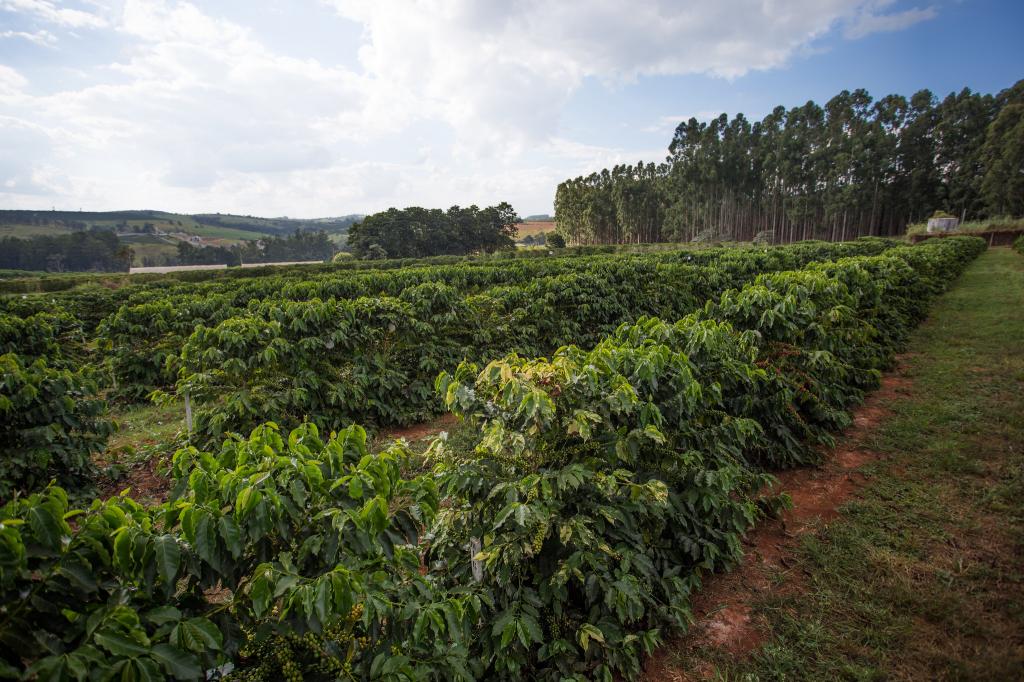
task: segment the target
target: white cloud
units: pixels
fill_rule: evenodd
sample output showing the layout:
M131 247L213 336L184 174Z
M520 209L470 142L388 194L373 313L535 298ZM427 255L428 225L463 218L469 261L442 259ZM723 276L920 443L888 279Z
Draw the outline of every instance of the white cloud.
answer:
M56 3L45 0L1 0L0 9L33 16L50 23L72 28L101 28L107 26L107 21L102 17L94 13L78 9L58 7Z
M57 39L55 35L45 30L40 30L33 32L7 30L0 32L0 39L23 39L38 45L45 47L52 47L57 43Z
M327 166L331 155L314 125L319 117L329 117L358 106L360 78L346 71L327 68L316 62L274 54L252 38L244 28L230 22L212 19L188 4L149 3L128 0L119 31L139 38L126 59L105 69L115 77L82 90L8 101L19 108L24 119L48 122L54 134L61 130L77 152L102 154L104 163L138 164L142 160L149 170L159 169L171 183L194 187L210 183L222 172L275 172ZM24 78L15 85L24 87Z
M874 33L898 31L903 30L918 23L932 19L937 16L937 9L931 6L924 8L913 8L903 11L885 14L880 14L873 8L867 8L861 12L844 27L843 36L852 40L862 38ZM879 3L883 7L890 4L890 2Z
M0 180L6 193L32 196L33 202L38 202L40 196L49 196L55 191L67 191L69 186L66 176L52 165L45 163L36 163L35 159L49 151L51 142L46 130L40 126L0 115Z
M437 116L458 130L463 147L472 154L502 149L517 153L525 146L545 142L557 130L559 117L568 98L589 78L611 83L632 81L643 76L701 74L733 79L752 71L776 68L840 24L859 35L911 24L933 10L912 10L888 16L883 10L893 0L721 0L699 4L667 0L558 0L483 1L479 0L323 0L344 16L363 24L365 41L359 59L375 83L374 97L384 109L406 111L413 105L421 115Z
M720 111L702 110L693 113L661 116L654 122L642 127L640 131L648 133L672 134L680 123L688 121L691 118L706 122L716 118L723 112Z
M525 212L546 211L559 180L611 164L664 158L664 149L617 149L566 139L559 123L570 97L589 80L614 86L648 76L698 73L733 79L751 71L779 67L822 35L841 27L849 36L899 28L927 9L885 14L890 0L727 0L698 4L664 0L487 0L321 0L363 28L357 63L303 57L275 42L272 49L241 16L216 16L205 5L171 0L123 0L117 10L92 2L75 10L48 0L0 0L0 8L52 25L32 33L19 26L0 35L50 44L71 30L93 27L108 56L101 64L66 63L86 85L61 87L27 78L0 63L1 140L29 139L0 164L0 195L8 205L37 205L39 193L50 191L61 205L100 208L144 207L298 215L367 211L407 204L489 203L507 198ZM685 116L663 116L647 128L670 132Z
M2 64L0 64L0 96L16 96L27 85L28 81L15 69Z

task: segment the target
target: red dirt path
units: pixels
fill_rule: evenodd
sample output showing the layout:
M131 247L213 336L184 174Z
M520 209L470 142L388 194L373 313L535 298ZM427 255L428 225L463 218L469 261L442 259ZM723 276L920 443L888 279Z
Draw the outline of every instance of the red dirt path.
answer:
M158 504L166 501L171 487L171 479L166 471L161 471L160 458L155 456L143 462L136 464L127 470L123 476L115 480L101 480L99 484L99 498L105 500L120 494L123 490L128 490L128 495L137 501L149 504Z
M788 471L779 474L776 490L790 495L794 506L779 518L766 521L752 531L745 540L745 556L741 564L729 573L710 576L694 599L693 610L695 620L689 632L656 652L646 663L644 679L653 682L665 680L711 679L713 670L699 670L696 677L688 676L674 667L669 657L674 653L708 645L719 648L734 656L745 656L764 643L764 631L749 607L759 595L768 590L802 590L802 576L789 571L788 565L800 536L835 518L840 507L854 496L868 478L857 469L882 457L862 446L863 439L890 413L887 405L907 393L911 382L897 370L883 378L882 385L853 414L853 424L843 434L836 448L826 455L825 462L821 467ZM787 580L781 587L772 581L772 575L785 572Z
M434 420L405 427L395 427L382 430L380 438L390 440L402 438L411 443L424 438L437 435L441 432L447 430L458 423L458 419L454 414L446 413Z

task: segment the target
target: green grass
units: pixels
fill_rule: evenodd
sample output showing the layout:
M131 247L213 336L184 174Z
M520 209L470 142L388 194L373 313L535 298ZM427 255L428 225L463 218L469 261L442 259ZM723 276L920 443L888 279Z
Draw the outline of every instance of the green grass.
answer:
M167 218L121 220L83 219L89 229L105 229L114 230L123 222L132 230L143 232L146 223L165 233L181 233L194 234L205 238L244 241L259 239L273 233L252 231L228 227L201 224L189 216L168 214ZM45 225L25 224L0 224L0 237L9 236L24 238L43 235L50 236L72 233L72 229L65 225L53 223Z
M29 277L42 279L51 274L44 271L15 270L5 269L0 269L0 280L19 279Z
M893 412L863 443L886 456L868 469L871 480L855 501L843 507L840 517L803 540L786 573L775 576L778 586L751 606L767 624L766 643L747 660L731 660L719 650L698 646L674 657L685 669L710 668L719 680L1024 680L1024 300L1024 258L1007 248L988 250L935 306L929 320L913 334L904 374L912 381L908 395L889 406Z
M183 403L173 402L165 405L135 405L113 410L111 416L119 426L118 431L109 440L107 450L97 461L102 470L99 487L100 496L106 497L127 491L137 500L153 504L165 501L171 484L169 476L171 457L178 449L187 445L185 431Z
M169 245L174 246L167 237L162 237L150 234L141 234L129 233L119 235L119 239L123 242L133 247L141 245Z
M188 228L187 231L193 234L208 238L215 238L246 241L255 240L266 237L269 233L256 232L227 227L197 224Z
M165 243L138 243L131 241L126 241L132 249L133 254L132 267L141 267L145 265L145 258L153 258L157 264L163 264L165 258L176 258L178 253L177 246Z
M72 230L55 225L4 224L0 226L0 237L16 237L25 238L39 236L52 236L69 233Z
M996 217L983 220L967 221L958 225L956 232L983 232L991 230L1007 230L1020 229L1024 228L1024 219L1016 219L1004 216L1002 217ZM918 234L925 234L927 231L927 221L919 223L915 223L908 226L906 232L907 236L912 236Z
M183 403L174 402L164 405L134 405L113 412L111 416L119 424L119 429L109 440L107 450L109 458L121 464L131 464L147 457L157 451L161 453L172 453L177 445L182 442L182 435L185 429Z

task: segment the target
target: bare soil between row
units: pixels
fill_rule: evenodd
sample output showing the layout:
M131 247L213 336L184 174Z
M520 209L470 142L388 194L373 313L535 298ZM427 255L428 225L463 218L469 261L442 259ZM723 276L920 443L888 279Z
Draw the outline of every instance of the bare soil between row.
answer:
M894 369L883 377L880 387L852 412L852 424L841 435L835 448L826 453L823 464L819 467L795 469L777 474L778 482L771 492L789 494L793 506L777 518L764 520L745 538L743 561L730 572L709 576L694 598L693 609L694 620L688 632L660 647L646 663L643 678L651 682L713 679L714 671L711 667L698 665L695 672L682 672L674 663L680 652L711 648L733 657L745 657L764 644L766 627L754 613L751 605L766 592L793 593L805 590L804 575L790 567L801 536L829 523L839 515L841 507L853 498L869 479L860 469L883 456L863 446L865 439L890 413L889 404L909 394L910 380L902 374L901 365L898 361Z

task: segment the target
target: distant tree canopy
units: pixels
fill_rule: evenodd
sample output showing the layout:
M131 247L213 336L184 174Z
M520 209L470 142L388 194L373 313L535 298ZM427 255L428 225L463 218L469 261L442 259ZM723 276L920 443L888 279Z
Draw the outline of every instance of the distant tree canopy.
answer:
M548 246L554 248L566 248L566 243L564 238L561 234L555 233L549 233L546 238L545 243Z
M996 96L974 93L966 88L939 101L926 89L908 98L893 94L876 101L864 90L842 91L822 107L812 101L789 110L779 106L762 120L751 123L741 114L700 123L694 117L676 127L666 162L618 166L559 184L555 199L557 230L576 244L724 239L749 240L761 234L776 242L810 238L845 239L868 234L896 234L939 209L967 219L1024 214L1024 79Z
M239 250L230 247L214 246L195 246L187 242L182 241L177 243L177 260L168 263L174 265L203 265L224 264L230 266L236 266L240 264L240 257Z
M1019 97L1016 102L1003 107L988 129L982 156L986 165L981 187L984 200L990 211L995 214L1018 216L1024 215L1024 97Z
M246 242L242 245L230 247L224 246L194 246L186 242L178 242L177 264L184 265L215 264L224 264L235 266L241 263L262 263L321 260L326 261L332 258L336 250L327 233L323 231L298 230L287 237L272 237Z
M0 269L14 269L59 272L92 271L128 271L131 261L132 253L130 248L122 243L114 232L109 230L92 230L52 236L36 236L28 238L0 237Z
M503 202L495 206L480 209L476 206L465 207L454 206L446 211L413 207L402 209L394 208L368 216L351 228L347 242L354 255L360 258L395 258L418 257L448 254L460 255L478 252L490 253L500 249L513 248L518 218L514 210L508 203Z
M274 237L246 242L242 250L243 261L248 263L255 262L276 262L330 260L337 249L327 233L321 230L296 230L293 234L283 237Z
M252 216L244 216L229 214L196 214L191 216L197 223L208 226L223 227L246 231L252 231L279 236L284 236L292 233L296 230L313 231L323 230L329 233L345 233L351 225L363 217L355 214L334 218L306 219L282 218L263 218Z

